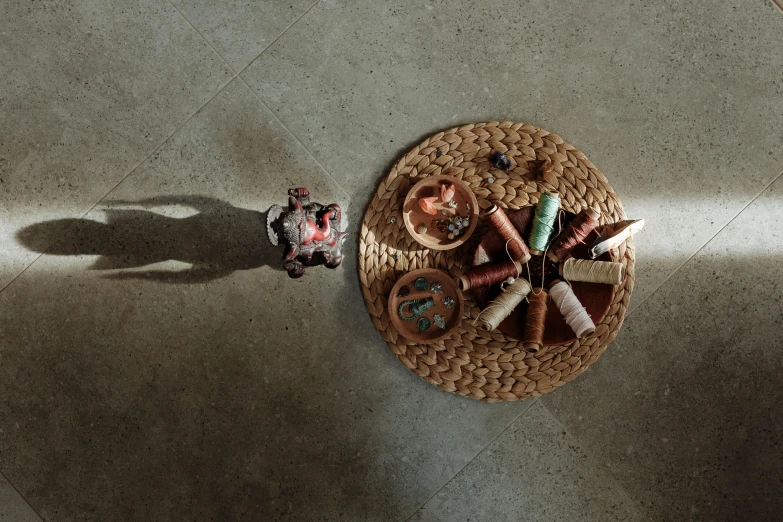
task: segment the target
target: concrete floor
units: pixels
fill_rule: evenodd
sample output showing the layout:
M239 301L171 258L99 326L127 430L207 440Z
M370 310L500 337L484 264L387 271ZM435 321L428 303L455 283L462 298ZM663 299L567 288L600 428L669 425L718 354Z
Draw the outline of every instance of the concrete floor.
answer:
M5 0L0 19L0 463L0 520L353 520L428 521L475 520L776 520L783 509L783 382L781 361L783 217L783 15L767 0L555 1L205 1ZM457 124L503 118L540 125L581 149L607 175L632 217L645 217L648 225L637 239L637 282L630 315L616 341L586 375L540 399L491 406L442 392L411 374L386 348L364 309L356 273L357 234L348 241L346 262L339 271L314 270L295 283L279 270L279 253L264 245L263 210L284 200L288 187L307 186L319 201L342 204L354 233L376 184L400 154L432 132Z

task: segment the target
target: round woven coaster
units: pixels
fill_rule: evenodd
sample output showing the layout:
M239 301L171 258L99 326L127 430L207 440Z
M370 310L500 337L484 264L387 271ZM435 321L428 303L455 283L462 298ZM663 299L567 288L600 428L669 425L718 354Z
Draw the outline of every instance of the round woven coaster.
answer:
M586 205L601 210L600 224L606 228L626 218L621 203L604 176L582 153L556 135L534 126L505 121L471 124L439 132L408 152L392 169L382 182L367 209L362 223L358 267L364 298L374 324L393 352L405 365L422 378L446 391L488 402L511 401L546 393L575 378L591 365L615 338L628 306L634 282L634 252L631 238L621 245L616 259L627 267L625 283L614 287L612 306L589 337L531 355L523 350L520 341L508 338L499 331L486 331L475 320L480 310L467 291L465 295L465 312L462 323L450 339L422 347L400 336L391 323L387 306L388 295L398 276L410 270L432 267L446 270L456 277L468 270L475 247L486 230L486 223L477 229L470 241L455 250L432 251L419 245L407 234L401 213L404 199L410 187L424 177L442 174L454 176L468 183L484 210L494 203L511 210L536 203L542 191L556 191L561 196L561 208L576 213ZM506 172L491 167L489 157L493 151L501 151L511 159L512 168ZM544 159L550 159L555 168L542 180L537 176L535 164Z

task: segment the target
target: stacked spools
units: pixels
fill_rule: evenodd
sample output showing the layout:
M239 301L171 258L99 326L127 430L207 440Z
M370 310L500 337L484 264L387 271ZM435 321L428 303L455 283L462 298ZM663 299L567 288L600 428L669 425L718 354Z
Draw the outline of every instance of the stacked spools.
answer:
M502 245L501 260L480 265L461 276L459 282L462 290L485 289L494 285L500 285L500 293L484 307L477 319L488 331L497 328L523 300L528 301L524 324L520 326L524 333L522 343L525 350L531 353L539 352L545 347L544 335L548 314L555 313L549 310L549 303L553 303L578 338L591 334L595 329L594 322L568 282L576 281L617 285L622 283L625 276L624 266L619 263L572 258L572 253L591 233L599 224L600 213L591 208L586 208L577 214L567 225L563 226L564 213L560 209L560 197L555 193L543 193L539 199L526 242L523 238L524 230L518 230L503 210L497 205L490 206L485 215L491 231L499 237ZM555 268L545 269L547 261L559 265ZM557 271L545 276L547 270Z

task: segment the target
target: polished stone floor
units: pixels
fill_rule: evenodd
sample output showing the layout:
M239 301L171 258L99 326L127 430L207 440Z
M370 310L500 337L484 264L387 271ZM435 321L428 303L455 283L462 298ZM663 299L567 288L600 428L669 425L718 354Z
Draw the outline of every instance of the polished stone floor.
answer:
M0 20L0 521L349 520L361 521L630 520L779 520L783 507L783 268L783 14L768 0L644 1L384 1L5 0ZM364 308L357 277L358 223L379 179L404 151L434 131L465 122L507 119L543 126L582 150L608 177L632 217L645 217L647 226L637 239L637 280L630 313L617 340L589 371L550 395L515 403L488 405L442 392L410 373L386 348ZM349 220L346 261L338 271L314 270L294 283L279 268L280 252L265 245L264 211L294 186L307 186L319 201L341 203Z

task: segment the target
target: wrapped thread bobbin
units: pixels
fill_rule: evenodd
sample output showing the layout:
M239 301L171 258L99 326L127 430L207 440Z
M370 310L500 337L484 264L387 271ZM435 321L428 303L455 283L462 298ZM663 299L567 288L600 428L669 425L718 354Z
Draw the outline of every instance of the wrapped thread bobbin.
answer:
M487 211L485 215L491 226L506 244L508 252L512 259L521 263L526 263L531 257L530 251L519 233L507 216L503 209L496 205L492 205Z
M597 210L587 207L577 214L568 226L566 230L562 231L552 242L547 255L553 262L557 263L570 257L571 251L586 238L597 225L598 227L600 214Z
M566 322L576 334L580 338L584 335L592 334L595 330L595 325L584 307L575 295L570 285L563 280L557 279L551 283L549 290L550 296L557 306L564 318Z
M530 284L523 278L517 278L513 283L503 288L501 294L489 303L487 307L479 314L478 318L486 329L490 331L496 329L499 324L510 315L513 311L530 292L531 288Z
M530 252L537 255L542 255L547 248L550 239L554 231L554 225L559 209L560 199L558 194L551 192L544 192L541 195L537 205L532 228L529 238Z
M468 272L464 275L459 277L460 289L464 291L473 288L483 288L504 281L510 277L515 278L520 276L522 268L522 263L510 260L501 262L484 264Z
M559 266L559 272L566 280L617 285L622 284L625 274L625 268L621 263L570 258Z
M550 298L546 290L539 288L528 295L529 304L525 321L525 325L523 347L527 353L538 353L543 347L543 342L545 326L545 322Z

